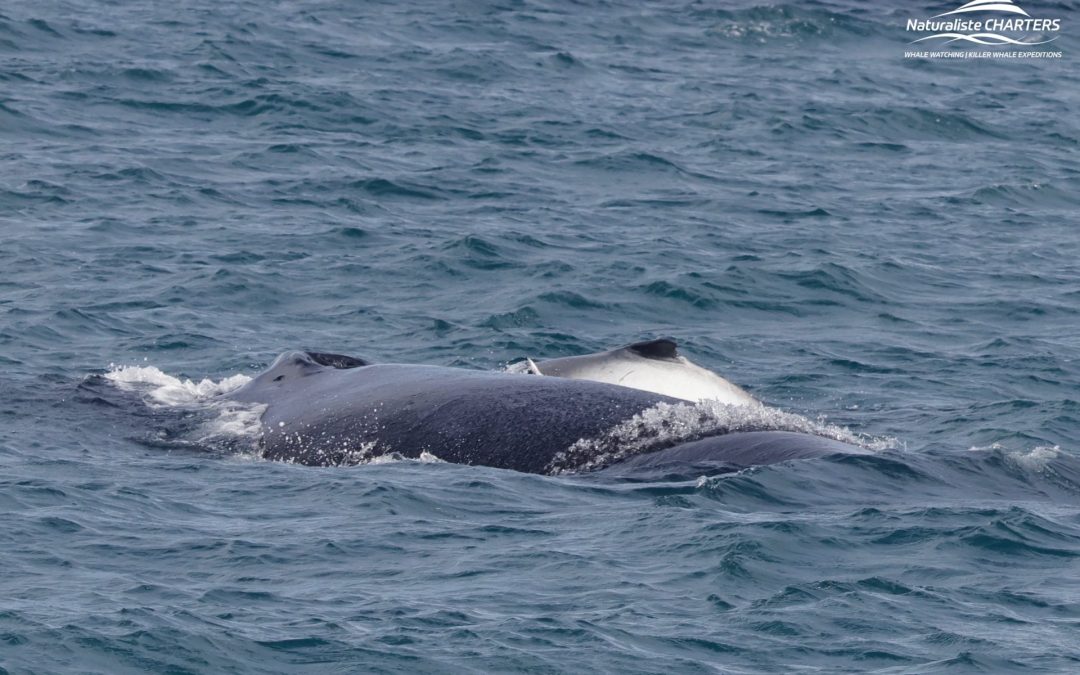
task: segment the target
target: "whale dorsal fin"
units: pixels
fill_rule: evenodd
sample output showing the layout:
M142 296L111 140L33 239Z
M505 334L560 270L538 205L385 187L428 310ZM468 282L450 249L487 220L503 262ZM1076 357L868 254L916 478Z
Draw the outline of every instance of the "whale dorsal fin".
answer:
M672 338L660 338L652 340L639 342L626 346L625 349L645 358L654 359L675 359L677 356L677 344Z
M365 360L349 356L336 354L315 352L306 352L307 356L317 364L330 367L337 369L347 369L369 365Z

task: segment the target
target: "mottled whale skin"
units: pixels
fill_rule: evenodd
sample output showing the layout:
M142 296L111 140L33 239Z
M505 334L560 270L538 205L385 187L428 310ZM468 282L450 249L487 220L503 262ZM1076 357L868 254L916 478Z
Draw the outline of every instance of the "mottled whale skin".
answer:
M542 474L573 472L583 467L604 468L574 452L568 461L565 451L581 439L599 438L613 427L660 403L682 404L686 402L658 394L599 382L421 365L372 364L347 356L298 351L282 354L272 366L230 396L237 400L262 404L263 453L266 458L315 465L343 465L394 452L413 459L427 452L447 462L495 467ZM840 453L863 453L861 448L816 436L783 432L740 432L679 442L661 441L618 463L644 467L652 463L720 461L735 468Z

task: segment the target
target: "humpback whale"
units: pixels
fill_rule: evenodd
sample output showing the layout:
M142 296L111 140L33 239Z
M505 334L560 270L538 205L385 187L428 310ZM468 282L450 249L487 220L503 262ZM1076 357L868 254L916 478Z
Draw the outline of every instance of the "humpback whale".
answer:
M678 354L676 342L668 337L636 343L600 353L536 361L528 358L507 368L508 371L609 383L656 393L689 401L713 400L732 405L748 405L758 403L755 399L739 387L713 372L699 366Z
M423 365L373 364L359 358L319 352L292 351L280 355L268 369L228 396L238 401L261 404L262 453L265 458L311 465L337 465L357 463L390 453L414 459L427 453L447 462L488 466L542 474L575 473L621 465L637 467L708 462L734 468L841 453L866 453L861 447L816 435L771 429L760 430L740 425L695 427L684 423L698 414L691 404L678 398L606 382ZM649 422L657 410L680 412L682 422Z

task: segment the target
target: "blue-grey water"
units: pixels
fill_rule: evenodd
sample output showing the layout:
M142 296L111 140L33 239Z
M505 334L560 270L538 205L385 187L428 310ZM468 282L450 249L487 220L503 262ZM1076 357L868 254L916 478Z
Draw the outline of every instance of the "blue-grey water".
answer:
M1023 2L1031 16L1062 18L1059 60L905 60L904 21L946 11L952 5L841 0L640 3L527 0L440 3L43 0L0 5L0 672L186 673L473 672L1075 672L1080 666L1080 208L1080 23L1075 2ZM317 469L257 460L242 434L213 442L161 401L117 403L105 376L125 371L194 398L263 367L287 348L328 350L376 360L493 369L524 355L540 358L590 352L661 334L677 337L686 355L740 384L771 406L850 429L886 448L871 456L792 462L725 475L650 482L543 476L422 461Z

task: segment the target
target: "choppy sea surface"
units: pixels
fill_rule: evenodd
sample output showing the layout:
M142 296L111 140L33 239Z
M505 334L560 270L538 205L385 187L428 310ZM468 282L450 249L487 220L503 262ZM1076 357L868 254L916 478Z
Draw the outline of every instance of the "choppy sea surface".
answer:
M1074 2L1023 2L1031 16L1062 18L1059 60L905 60L904 21L947 11L945 5L838 2L573 2L566 0L413 3L45 0L0 5L0 672L184 673L369 672L1074 672L1080 668L1080 224L1080 23ZM661 334L677 338L685 355L737 382L772 407L882 441L876 455L783 463L732 474L651 481L541 476L422 460L317 469L259 460L239 419L177 421L176 407L237 384L290 348L334 351L374 360L495 369L518 357L544 358L590 352ZM124 406L100 392L119 373L160 397Z

